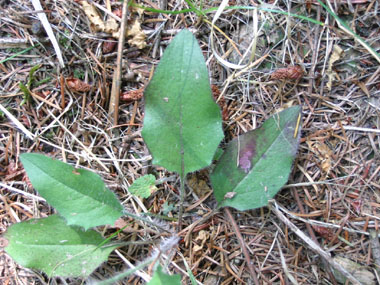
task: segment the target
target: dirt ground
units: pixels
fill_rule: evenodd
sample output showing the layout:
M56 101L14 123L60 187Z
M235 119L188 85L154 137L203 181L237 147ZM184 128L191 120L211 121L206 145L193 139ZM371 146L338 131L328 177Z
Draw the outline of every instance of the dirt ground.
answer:
M213 94L221 108L225 138L221 144L222 148L233 138L257 127L277 110L295 105L302 105L302 129L300 146L288 183L276 196L270 207L243 212L232 209L212 212L216 205L209 182L209 168L187 176L183 223L179 243L159 261L170 274L181 274L183 284L191 284L188 267L199 284L353 284L352 277L360 284L379 284L380 248L379 242L380 194L380 2L375 0L322 1L330 8L330 13L316 1L228 1L227 6L235 6L218 15L216 11L223 1L160 1L136 0L136 4L153 9L147 10L129 7L126 24L127 34L123 48L118 51L119 29L123 18L122 2L109 0L81 1L41 1L42 8L54 36L48 35L32 3L40 1L13 0L1 0L0 5L0 234L4 233L10 225L33 218L49 216L56 211L38 198L38 194L28 182L18 155L27 152L37 152L98 173L128 211L140 216L146 211L156 215L156 222L176 233L179 197L179 176L151 164L152 158L141 136L144 113L144 90L163 52L174 36L185 27L194 33L202 49L209 71ZM91 280L103 280L136 265L150 255L155 245L169 236L144 220L123 217L119 224L97 228L107 238L127 222L131 225L113 239L120 241L132 241L136 243L117 249L91 276ZM49 278L43 273L19 266L2 249L0 257L0 284L84 284L86 279ZM130 194L127 189L137 178L150 173L163 181L152 196L142 200ZM154 273L147 267L114 284L145 284ZM118 113L108 106L120 95ZM117 83L117 76L121 76L119 90ZM158 8L169 12L158 13Z

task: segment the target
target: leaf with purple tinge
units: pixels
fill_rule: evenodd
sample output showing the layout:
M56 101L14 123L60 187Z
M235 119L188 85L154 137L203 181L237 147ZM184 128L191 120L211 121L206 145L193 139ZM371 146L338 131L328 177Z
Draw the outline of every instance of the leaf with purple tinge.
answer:
M230 206L242 211L245 210L259 208L267 205L268 201L274 197L281 188L287 182L298 147L300 136L300 129L297 123L300 115L300 106L295 106L287 109L274 115L264 122L260 128L248 132L232 140L218 162L211 176L211 181L214 191L214 195L217 201L219 207ZM235 193L232 197L228 193Z

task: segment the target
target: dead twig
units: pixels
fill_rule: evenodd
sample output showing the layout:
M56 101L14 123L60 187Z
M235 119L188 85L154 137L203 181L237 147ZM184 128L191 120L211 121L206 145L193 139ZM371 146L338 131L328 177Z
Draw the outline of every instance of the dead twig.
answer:
M110 99L109 106L109 115L113 115L113 125L117 125L118 119L119 98L120 94L121 84L122 60L123 52L123 48L125 40L125 36L127 23L128 1L124 1L122 11L122 19L119 38L116 64L116 68L113 79Z
M247 250L247 248L238 226L232 214L228 208L226 207L224 210L234 230L236 236L238 240L244 256L246 260L251 276L252 277L255 284L258 285L260 284L258 280L256 270L250 258L250 256Z

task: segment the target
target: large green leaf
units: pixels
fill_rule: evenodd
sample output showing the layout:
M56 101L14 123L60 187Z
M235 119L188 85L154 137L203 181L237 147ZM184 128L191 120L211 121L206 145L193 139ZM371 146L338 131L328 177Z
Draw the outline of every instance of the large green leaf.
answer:
M147 285L180 285L181 283L181 276L177 274L173 275L169 275L163 272L163 271L160 265L158 265L157 269L154 274L152 278Z
M165 51L158 66L153 78L145 90L145 104L144 127L142 133L144 139L153 157L153 164L162 166L171 171L185 174L210 165L214 154L223 136L221 115L218 106L212 99L208 73L201 50L194 36L187 30L183 30L174 38L169 46Z
M268 200L273 198L274 196L288 180L294 158L296 154L298 147L300 135L300 128L297 129L297 120L300 115L300 106L294 106L274 115L270 118L259 128L242 135L235 139L228 145L226 150L218 162L211 176L211 181L213 188L215 197L219 206L230 206L242 211L245 210L259 208L267 205Z
M74 226L68 226L63 219L57 215L53 215L49 217L41 219L34 219L12 225L5 234L5 238L10 242L5 250L16 262L25 267L31 268L43 271L49 276L80 277L86 277L90 274L103 262L107 260L108 256L117 246L98 248L98 245L104 241L100 234L93 230L85 231L78 227Z
M106 188L100 177L94 173L84 169L76 169L72 166L39 154L29 153L21 154L21 160L32 184L42 197L44 197L50 205L57 209L60 214L66 219L68 224L81 226L86 229L100 225L109 224L113 224L115 220L121 216L123 208L112 192Z

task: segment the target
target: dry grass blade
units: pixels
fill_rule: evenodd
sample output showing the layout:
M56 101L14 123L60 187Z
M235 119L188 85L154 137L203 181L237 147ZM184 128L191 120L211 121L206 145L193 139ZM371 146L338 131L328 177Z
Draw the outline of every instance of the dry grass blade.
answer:
M41 12L43 9L39 0L32 0L32 3L36 11L40 11L37 14L49 38L52 44L57 55L58 60L62 68L66 67L65 66L64 62L60 48L53 31L49 22L44 12Z
M236 69L241 69L246 67L246 65L240 65L229 62L219 55L215 48L214 39L214 28L220 31L220 30L215 24L215 23L222 13L227 5L228 5L228 0L223 0L213 18L211 25L210 37L211 47L213 54L217 59L220 63L229 68ZM232 42L231 39L230 42Z
M273 205L271 209L284 224L286 225L299 237L314 251L327 261L330 265L341 273L349 280L356 285L361 285L361 283L351 274L344 268L339 264L332 259L330 255L326 252L318 245L297 227L288 219L286 218L278 208L276 202L272 201Z
M361 45L366 49L367 49L370 54L380 63L380 58L379 54L362 39L351 31L346 25L346 24L341 21L343 20L338 19L338 21L337 21L340 28L341 29L346 33L351 36ZM327 3L333 15L337 18L331 3L328 0Z
M29 139L33 140L35 137L30 131L26 129L24 125L14 116L1 104L0 105L0 109L16 126L16 127L20 129Z

